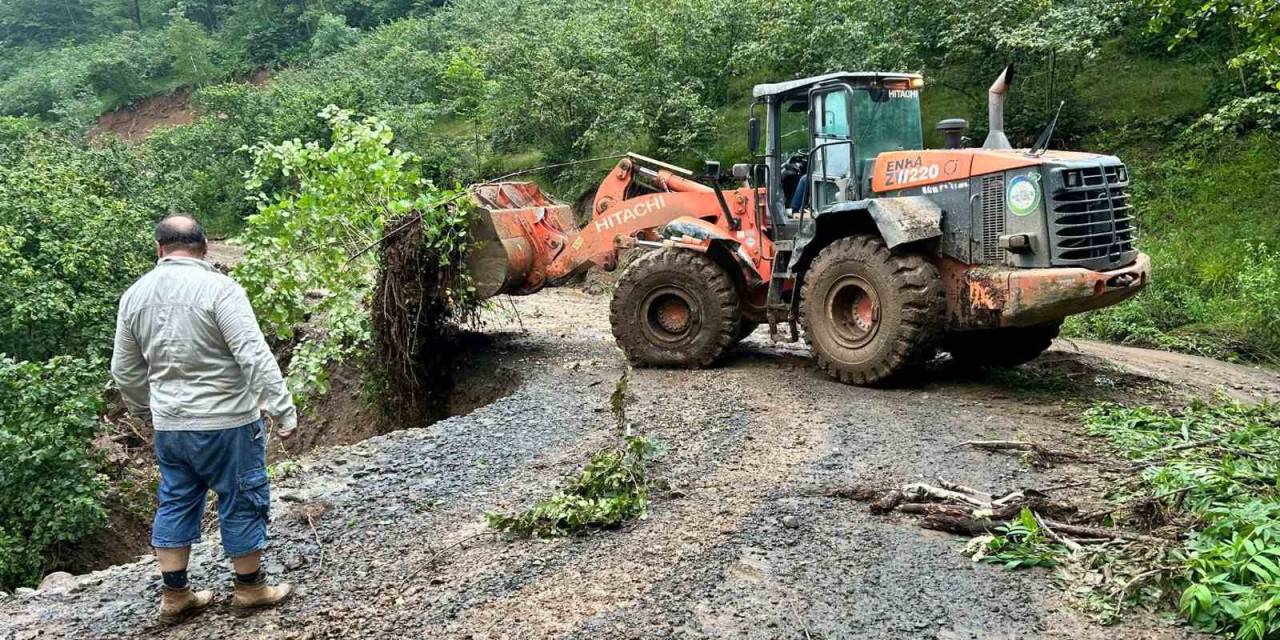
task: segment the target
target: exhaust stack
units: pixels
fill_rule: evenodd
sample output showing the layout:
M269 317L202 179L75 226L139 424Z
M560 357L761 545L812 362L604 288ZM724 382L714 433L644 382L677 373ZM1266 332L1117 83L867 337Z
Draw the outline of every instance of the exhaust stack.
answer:
M1004 131L1004 99L1012 80L1012 65L1007 65L1001 73L989 88L989 133L982 148L989 149L1012 149L1011 145Z

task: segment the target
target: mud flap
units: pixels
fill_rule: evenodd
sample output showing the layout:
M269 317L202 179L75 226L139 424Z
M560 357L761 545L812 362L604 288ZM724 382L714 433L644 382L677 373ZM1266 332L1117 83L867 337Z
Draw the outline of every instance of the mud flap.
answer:
M908 196L877 199L868 199L840 203L816 215L805 222L795 237L788 270L798 271L801 264L813 259L818 249L835 239L825 229L840 228L832 223L846 216L868 216L888 248L892 249L898 246L942 236L942 210L929 198L921 196Z
M867 210L870 214L887 246L891 249L899 245L942 236L941 228L942 210L931 199L921 196L910 196L881 199L872 199L867 202Z

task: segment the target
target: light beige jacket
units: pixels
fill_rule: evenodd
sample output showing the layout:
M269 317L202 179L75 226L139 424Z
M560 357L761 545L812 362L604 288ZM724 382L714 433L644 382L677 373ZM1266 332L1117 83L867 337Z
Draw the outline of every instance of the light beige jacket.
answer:
M277 363L267 345L243 288L202 260L182 257L166 257L125 292L120 302L110 371L133 415L152 418L156 430L214 430L238 427L259 420L263 411L276 420L284 430L296 427L296 410Z

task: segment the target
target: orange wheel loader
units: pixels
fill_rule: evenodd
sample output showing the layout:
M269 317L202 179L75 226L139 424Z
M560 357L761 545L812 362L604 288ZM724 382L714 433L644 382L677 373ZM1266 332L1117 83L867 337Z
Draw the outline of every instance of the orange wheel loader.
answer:
M857 384L885 384L907 375L942 349L960 362L977 366L1012 366L1028 361L1047 348L1067 315L1115 304L1138 293L1150 280L1150 260L1136 249L1127 167L1114 156L1048 150L1052 123L1032 149L1012 149L1003 131L1003 104L1012 74L1007 67L990 88L990 134L981 148L962 148L963 119L942 120L945 149L924 150L920 110L921 75L906 73L843 72L756 86L746 141L757 162L733 166L731 188L723 188L718 162L707 162L701 174L630 153L605 176L591 203L591 219L579 229L570 206L551 201L531 182L507 182L473 187L471 197L487 214L478 217L471 270L481 296L523 295L568 282L587 268L616 269L621 248L644 248L619 278L610 308L612 331L627 358L641 366L711 367L730 347L766 322L773 340L810 342L818 366L840 381Z

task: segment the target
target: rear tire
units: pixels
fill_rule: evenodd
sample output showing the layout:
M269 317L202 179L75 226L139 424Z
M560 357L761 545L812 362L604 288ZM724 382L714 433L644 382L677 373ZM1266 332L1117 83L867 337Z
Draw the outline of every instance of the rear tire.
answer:
M920 255L892 253L878 236L857 235L838 240L822 250L808 269L801 292L800 320L820 367L833 377L849 384L876 384L889 382L917 368L934 355L940 335L945 309L944 290L936 267Z
M1011 327L970 331L950 334L943 340L943 349L950 353L954 361L963 366L978 367L1014 367L1031 361L1048 348L1059 333L1063 321L1056 321L1027 327Z
M732 278L707 255L689 250L667 248L648 252L630 264L619 279L610 307L610 318L613 332L618 344L631 362L640 365L698 368L711 366L733 344L740 328L741 318L739 294Z

